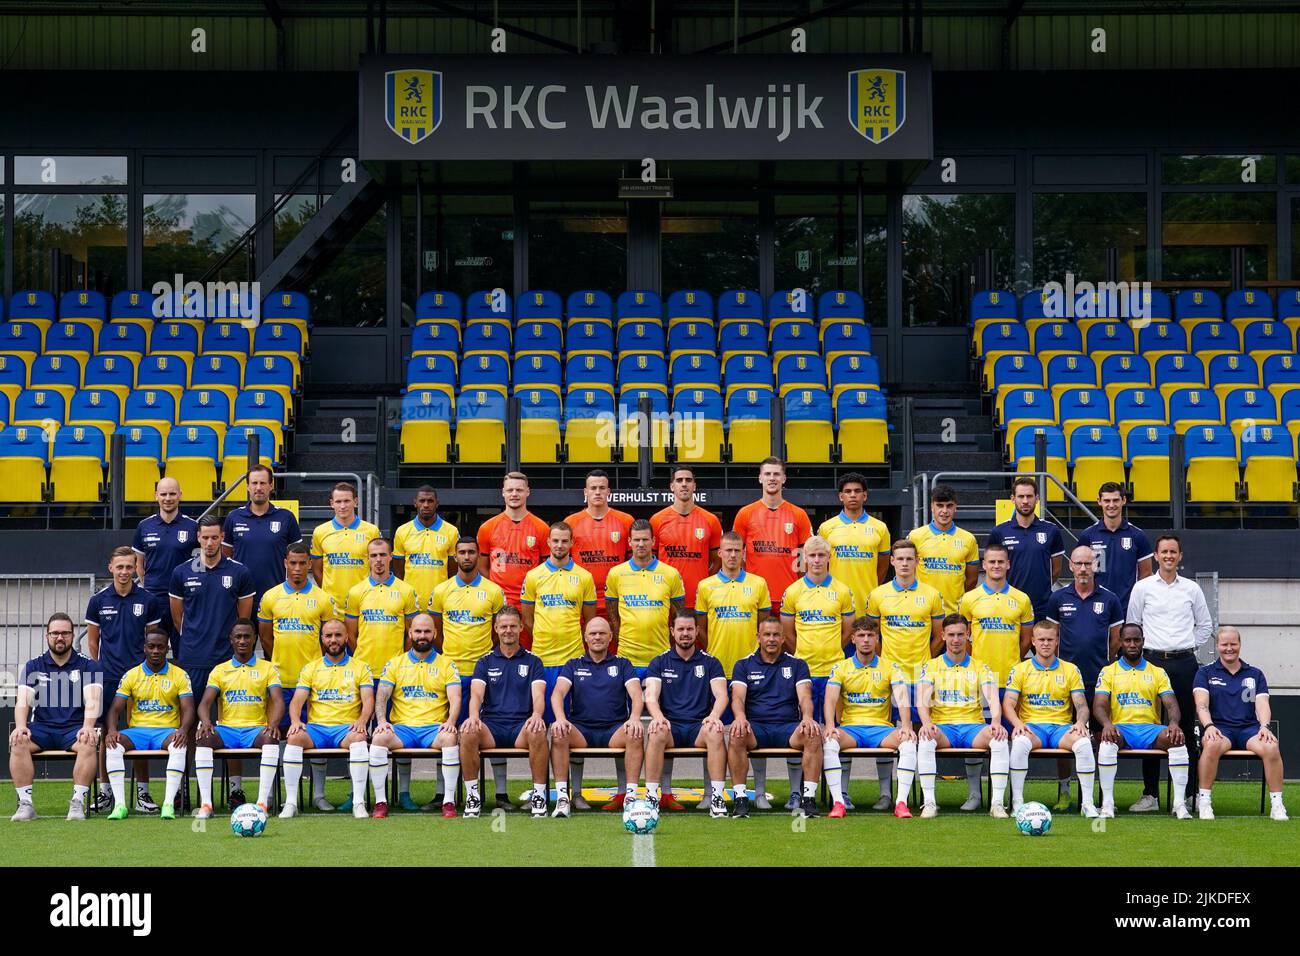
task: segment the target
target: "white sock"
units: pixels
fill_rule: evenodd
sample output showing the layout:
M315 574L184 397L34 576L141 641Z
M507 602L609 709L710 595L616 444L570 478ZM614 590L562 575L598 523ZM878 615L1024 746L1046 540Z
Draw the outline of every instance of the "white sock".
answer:
M557 779L556 783L557 801L562 798L568 798L568 781L558 781Z
M651 781L647 778L646 786L648 796L657 799L660 797L662 790L661 784L657 781Z
M1283 791L1269 791L1271 809L1280 808L1284 808L1283 797ZM1208 791L1203 791L1206 795L1206 799L1208 802Z
M823 747L823 769L833 803L843 804L842 777L840 758L840 745L836 736L832 735L825 740Z
M279 747L275 744L264 744L261 750L259 773L259 786L257 802L264 807L269 805L269 800L274 786L276 773L279 761Z
M73 800L80 800L84 803L88 798L90 787L84 785L74 784L73 789ZM30 787L28 788L28 800L31 800Z
M479 783L477 779L472 780L467 778L466 781L466 791L467 797L472 796L476 798L480 798L479 791Z
M28 785L23 787L15 787L17 794L19 803L31 803L33 798L33 785Z
M297 745L287 744L284 749L283 758L283 763L285 783L285 805L297 806L299 786L303 771L303 748ZM313 759L313 777L316 763Z
M165 802L170 805L178 794L183 778L186 764L187 748L183 746L179 747L169 747L166 770L167 776Z
M817 788L817 781L813 780L814 781L805 781L803 784L803 791L802 796L805 798L815 799Z
M369 762L369 746L364 742L357 742L349 745L349 771L352 783L354 807L358 806L365 807L365 799ZM382 792L376 794L376 799L382 797Z
M443 785L444 802L454 802L456 798L456 790L460 772L459 749L457 745L443 747L441 755L441 777Z
M968 784L968 797L982 800L982 761L977 758L968 758L964 761L966 777Z
M383 746L371 744L369 748L368 762L370 783L375 795L375 803L387 802L386 786L389 770L389 749Z
M214 764L213 749L209 747L196 747L195 756L195 769L198 785L201 805L213 806L212 791L213 772ZM236 786L232 786L232 790L239 788Z
M124 747L120 744L106 751L106 769L116 806L126 806L125 783Z
M326 758L310 758L312 794L313 798L323 798L325 794L325 787L327 763ZM295 785L295 804L297 798Z
M910 791L917 772L918 758L917 745L914 740L900 742L898 750L898 764L897 777L899 802L905 802Z
M725 780L715 780L710 781L711 787L711 795L721 797L725 792Z
M802 780L802 770L801 761L795 758L787 758L786 763L790 789L790 794L794 795L800 792L800 784Z
M399 789L399 794L410 794L412 767L412 762L411 758L398 757L396 761Z
M1186 746L1172 747L1168 752L1169 769L1173 784L1173 798L1175 806L1185 802L1188 780L1189 752Z
M877 758L876 763L881 796L892 800L892 780L894 768L894 758ZM900 786L900 797L905 799L905 795Z
M1098 761L1098 771L1103 807L1114 808L1114 786L1118 768L1118 745L1103 740L1099 746Z
M918 771L923 797L924 804L935 804L935 782L937 769L936 754L937 745L935 740L922 739L918 745Z
M1096 766L1090 738L1082 738L1074 743L1072 750L1075 755L1076 771L1080 782L1081 796L1081 806L1086 807L1094 807L1094 785ZM1064 792L1068 793L1068 781Z
M1212 807L1212 790L1201 788L1198 792L1198 806L1208 807Z
M638 782L631 780L626 780L624 792L627 797L631 797L636 793Z
M498 759L490 761L494 779L496 799L502 801L508 799L507 768L505 759Z
M1017 807L1024 801L1024 787L1028 772L1029 755L1032 750L1032 742L1026 734L1012 739L1010 750L1010 777L1013 807Z
M990 739L990 748L991 806L1005 806L1005 798L1008 781L1010 755L1009 746L1006 740Z
M748 797L748 791L745 783L743 782L738 784L734 784L732 789L733 797L738 798L736 799Z
M534 780L532 786L533 793L541 795L544 804L549 804L549 792L545 782Z

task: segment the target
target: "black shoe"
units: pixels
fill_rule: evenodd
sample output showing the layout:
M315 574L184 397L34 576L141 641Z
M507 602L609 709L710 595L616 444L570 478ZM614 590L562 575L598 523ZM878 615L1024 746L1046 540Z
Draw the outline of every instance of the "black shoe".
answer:
M494 805L494 810L499 810L506 813L515 813L520 812L520 808L516 805L507 796L504 798L496 798Z
M248 802L245 792L241 789L233 789L229 795L228 807L232 810L241 806Z
M747 796L735 797L731 815L734 818L748 818L750 815L750 802Z
M800 799L798 810L794 812L805 817L815 817L820 816L820 811L817 806L815 798L805 796Z
M107 813L112 810L114 801L110 790L106 787L99 790L91 810L96 813Z

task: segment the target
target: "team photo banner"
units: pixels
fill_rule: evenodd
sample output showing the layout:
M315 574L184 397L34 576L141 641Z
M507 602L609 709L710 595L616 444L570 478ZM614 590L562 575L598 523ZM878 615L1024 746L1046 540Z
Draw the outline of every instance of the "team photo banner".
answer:
M363 160L691 159L696 160L931 160L931 63L927 56L789 55L650 56L472 55L420 56L362 56L360 71L360 153Z

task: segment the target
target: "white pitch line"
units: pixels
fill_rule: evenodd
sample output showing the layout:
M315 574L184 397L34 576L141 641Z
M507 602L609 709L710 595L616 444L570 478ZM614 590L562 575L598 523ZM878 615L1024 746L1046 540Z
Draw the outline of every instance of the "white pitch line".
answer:
M656 867L653 833L644 835L633 835L632 839L633 847L633 867Z

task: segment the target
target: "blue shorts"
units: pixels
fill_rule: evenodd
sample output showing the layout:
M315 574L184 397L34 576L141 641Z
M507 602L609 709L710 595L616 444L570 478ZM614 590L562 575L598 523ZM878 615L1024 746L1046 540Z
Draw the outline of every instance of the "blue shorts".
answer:
M874 748L879 747L884 739L894 732L894 727L868 725L845 725L838 728L853 738L855 747Z
M1013 730L1013 726L1010 721L1006 718L1000 706L999 712L998 716L1003 726L1009 733ZM1005 686L999 686L998 691L998 697L1000 705L1004 699L1006 694L1006 690ZM992 714L987 713L987 708L982 699L981 693L982 708L985 712L985 715L991 722L993 718Z
M135 750L165 750L167 740L177 732L177 728L161 727L129 727L119 731L131 741Z
M255 747L255 739L264 730L262 726L238 728L220 724L216 724L215 728L225 747L233 749L246 749Z
M981 723L944 723L935 725L944 735L948 739L950 747L959 748L972 748L976 736L989 725Z
M1027 728L1042 742L1044 748L1056 748L1060 746L1060 741L1071 728L1071 724L1026 723Z
M824 715L824 699L829 677L815 677L811 677L811 690L814 720L820 723Z
M582 724L576 723L572 724L582 735L589 747L609 747L612 736L623 726L623 722L605 725Z
M563 666L545 666L544 671L546 684L544 698L544 720L548 726L554 722L555 717L552 706L551 696ZM569 710L572 698L571 694L566 696L565 703L566 715Z
M290 724L289 714L290 708L289 706L297 687L282 687L281 691L284 707L284 712L279 726L282 729L288 728Z
M80 725L69 728L57 726L28 725L31 736L31 742L43 751L58 750L69 750L76 741L77 735L80 729Z
M496 746L500 748L513 748L519 736L522 732L526 721L521 719L516 721L493 719L481 717L482 722L492 736Z
M1233 749L1245 749L1246 742L1260 732L1260 725L1256 723L1248 727L1234 728L1219 727L1220 732L1228 739Z
M638 679L644 684L647 672L648 672L648 666L634 666L634 671Z
M1131 723L1118 723L1114 725L1120 732L1128 748L1135 749L1152 749L1156 739L1167 727L1161 724Z
M751 728L756 740L756 748L790 748L790 739L800 724L796 721L773 723L760 723L751 721Z
M914 727L919 726L919 718L916 706L916 685L912 683L907 684L910 713L910 718ZM901 720L901 715L896 705L891 703L891 718L896 725ZM892 686L891 689L891 702L893 692Z
M342 741L352 730L352 725L327 725L315 723L306 723L306 730L315 748L338 748L342 746Z
M433 742L442 729L443 724L433 725L416 725L394 724L393 731L405 748L429 748L433 746Z
M687 721L671 720L672 747L694 747L702 729L702 721Z

